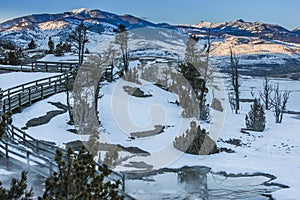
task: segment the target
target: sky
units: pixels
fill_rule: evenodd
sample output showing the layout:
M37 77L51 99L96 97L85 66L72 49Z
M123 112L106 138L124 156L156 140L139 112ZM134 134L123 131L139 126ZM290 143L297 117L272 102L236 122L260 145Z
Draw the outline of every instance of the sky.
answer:
M233 21L231 20L241 19L252 22L257 21L280 25L291 30L300 26L300 0L211 0L125 0L38 0L6 0L1 2L0 13L0 22L30 14L51 13L58 13L80 8L97 9L110 12L117 14L130 14L156 23L161 22L166 22L172 24L195 24L201 21L218 22Z

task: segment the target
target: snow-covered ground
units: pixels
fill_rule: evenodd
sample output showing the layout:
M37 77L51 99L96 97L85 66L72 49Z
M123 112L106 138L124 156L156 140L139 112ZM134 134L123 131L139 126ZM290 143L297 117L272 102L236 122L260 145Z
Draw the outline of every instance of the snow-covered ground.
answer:
M87 140L87 138L80 136L69 131L66 130L74 127L67 124L69 117L68 113L64 113L55 117L51 119L49 123L39 126L35 127L31 127L24 131L37 139L49 141L54 142L58 145L64 147L64 144L70 141L81 140ZM35 103L31 106L24 109L22 113L18 113L13 115L13 124L20 128L25 127L26 123L31 119L39 117L45 115L48 111L59 110L58 108L48 103L49 102L59 102L66 105L66 93L59 93L39 102Z
M150 151L151 155L147 157L135 157L127 161L143 161L157 169L162 167L179 168L183 166L196 166L198 165L211 167L214 172L224 171L228 173L250 173L261 172L275 175L278 178L273 182L284 184L292 188L280 190L274 193L274 197L281 199L295 199L299 196L300 180L299 174L300 170L299 160L300 154L300 138L297 132L299 125L299 118L297 119L295 115L284 114L283 124L275 124L272 110L266 112L267 120L266 130L262 133L252 132L248 135L240 132L241 128L245 127L245 114L249 111L250 103L242 103L240 114L233 114L228 103L226 101L226 116L218 144L219 147L227 147L235 150L236 152L231 154L223 152L218 154L206 156L199 156L184 154L173 148L171 139L178 134L183 133L188 126L179 115L179 111L175 112L178 118L175 121L167 115L172 113L174 108L167 105L168 98L162 90L157 96L153 91L154 97L147 100L121 96L125 94L119 86L123 86L124 82L121 83L114 83L103 88L104 97L100 102L99 109L102 123L108 133L102 134L113 143L118 143L126 146L130 145L139 147L145 150ZM151 109L155 109L159 105L164 109L157 115L161 117L166 113L167 125L174 126L174 129L167 129L163 134L149 138L137 139L132 141L127 138L130 131L126 126L131 126L133 121L143 126L151 124ZM287 108L293 111L299 111L300 107L297 101L300 97L299 85L299 81L283 79L276 79L271 81L275 84L279 83L282 90L287 89L291 91L290 99ZM252 98L251 91L257 97L262 89L263 78L251 78L249 77L242 80L241 94L241 98ZM238 147L222 142L230 139L241 139L242 146ZM122 166L118 166L118 170L128 170ZM165 97L167 99L160 101L161 97ZM178 129L181 124L183 129ZM151 88L151 92L155 89ZM111 96L114 92L115 96Z
M120 79L115 82L104 84L100 92L105 95L99 101L100 119L102 123L102 130L101 141L111 143L137 147L152 154L146 157L134 156L115 168L120 171L134 169L123 166L131 161L144 162L156 169L163 167L178 168L185 166L206 166L211 168L214 173L222 171L235 174L249 174L257 172L272 174L278 178L272 182L286 185L291 188L279 190L271 194L277 199L297 199L300 195L300 165L298 161L300 157L300 138L298 134L299 122L299 116L295 115L285 114L282 124L275 124L272 110L266 113L267 120L266 131L259 133L250 131L250 135L241 133L240 129L245 127L245 114L249 111L250 103L241 103L241 114L233 114L227 101L223 105L225 111L224 126L219 129L217 146L233 149L236 153L221 153L205 156L200 156L185 154L175 149L172 144L175 136L183 133L189 126L190 119L181 118L181 108L169 102L177 100L177 95L159 88L143 80L140 86ZM65 113L54 118L46 125L29 128L26 132L39 139L53 141L60 145L73 140L88 140L65 130L70 128L67 124L69 114ZM13 123L18 127L23 127L28 120L43 115L48 111L58 109L48 103L48 101L59 102L66 104L66 98L65 93L61 93L36 103L13 116ZM282 90L287 89L291 91L290 99L287 108L292 111L300 111L298 100L300 98L299 81L284 79L271 80L274 84L279 83ZM257 97L262 89L263 78L243 77L240 97L244 99L253 98L251 92ZM152 130L155 125L165 125L167 129L162 133L151 137L131 139L129 133ZM123 86L138 87L147 94L151 94L153 97L139 98L128 95L124 90ZM240 139L242 145L237 147L224 142L229 139ZM13 79L10 86L14 86L18 80ZM1 80L5 74L0 74Z
M35 72L12 72L8 73L0 74L0 88L2 88L4 90L8 89L12 87L20 85L33 81L49 77L57 75L59 75L59 73L53 73Z
M78 55L71 53L65 53L65 55L63 56L56 56L53 54L49 54L44 57L40 59L39 60L39 61L43 61L58 62L69 62L71 63L78 62Z

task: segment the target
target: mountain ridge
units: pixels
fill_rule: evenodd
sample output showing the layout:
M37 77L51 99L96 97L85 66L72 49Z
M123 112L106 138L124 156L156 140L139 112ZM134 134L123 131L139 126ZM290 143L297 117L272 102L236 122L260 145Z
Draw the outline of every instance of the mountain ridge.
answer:
M128 14L120 15L96 9L79 8L74 10L68 11L61 13L50 14L46 13L29 15L9 20L0 24L0 40L6 40L16 42L21 46L26 46L31 39L36 39L38 43L45 40L45 37L54 35L64 40L68 37L68 33L75 28L75 26L82 22L90 26L90 31L97 34L105 33L112 33L114 28L115 28L120 24L124 24L129 29L143 28L148 27L178 30L184 33L202 35L211 35L218 38L225 38L229 36L238 37L247 37L252 38L256 37L265 41L277 40L285 42L300 44L300 28L291 31L281 26L274 24L268 24L260 22L246 22L241 19L235 20L228 22L215 23L207 22L202 22L192 25L173 25L166 23L154 23Z

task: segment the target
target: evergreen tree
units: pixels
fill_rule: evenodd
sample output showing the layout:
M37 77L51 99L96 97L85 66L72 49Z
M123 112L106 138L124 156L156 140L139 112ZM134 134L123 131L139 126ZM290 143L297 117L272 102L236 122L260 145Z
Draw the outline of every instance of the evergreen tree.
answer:
M17 65L18 64L17 57L14 51L10 51L8 54L8 58L10 66L11 65Z
M58 165L58 171L53 173L53 176L48 178L46 181L45 191L42 198L51 200L58 199L78 200L85 199L114 199L112 200L124 199L124 197L118 194L118 187L121 181L116 181L116 183L112 183L105 178L112 172L104 165L99 168L100 174L97 173L96 164L93 159L93 157L83 146L80 150L78 155L74 154L73 150L69 148L65 156L59 149L56 153L55 161Z
M246 123L246 127L254 131L260 131L260 132L264 131L265 127L266 120L265 117L265 112L263 107L260 102L256 99L255 99L253 103L253 105L251 105L251 109L247 115L246 116L246 120L245 118Z
M88 48L85 49L85 54L90 54L90 50L89 52Z
M33 195L33 192L31 188L28 192L27 189L27 172L23 171L22 171L21 175L21 179L19 179L13 178L11 181L11 185L9 189L5 189L2 185L2 183L0 180L0 199L11 200L27 200L32 199Z
M58 45L57 43L55 50L53 52L55 56L62 56L63 54L63 45L61 41Z
M28 45L28 48L31 49L35 49L37 47L34 40L32 38L31 41Z
M51 37L49 37L48 45L49 49L50 50L48 51L51 55L53 53L54 49L54 42L53 42Z
M186 153L198 155L203 155L212 154L218 152L218 150L216 144L208 135L208 134L205 129L201 129L201 127L196 125L198 124L194 121L193 120L190 124L190 129L186 130L186 133L181 136L175 138L173 144L175 148Z
M2 114L2 118L0 124L0 139L2 139L2 137L5 133L7 125L10 125L12 122L12 112L7 112Z

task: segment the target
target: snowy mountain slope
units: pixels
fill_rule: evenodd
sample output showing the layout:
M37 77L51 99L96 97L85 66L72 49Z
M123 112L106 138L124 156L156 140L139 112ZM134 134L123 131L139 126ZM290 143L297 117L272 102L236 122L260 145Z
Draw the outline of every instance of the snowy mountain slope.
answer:
M89 42L86 47L91 51L99 51L107 48L108 44L114 42L114 30L121 23L125 25L130 32L129 45L131 56L136 57L146 56L159 57L167 56L177 59L183 59L185 47L185 43L189 34L196 34L202 39L199 43L205 43L208 34L210 34L214 49L211 54L217 62L215 64L223 68L224 64L228 65L229 46L233 47L234 53L240 56L240 64L244 67L254 66L259 67L276 67L280 66L286 69L299 71L300 61L299 57L300 49L300 37L298 29L290 31L278 25L268 24L257 22L246 22L242 20L237 20L229 22L219 23L201 22L194 25L171 25L164 23L158 25L130 15L118 15L111 13L98 10L90 10L82 8L58 14L42 14L26 16L10 20L0 24L0 40L11 41L19 46L26 48L30 40L34 39L40 49L48 49L48 39L50 35L55 44L66 41L71 30L73 30L79 23L84 22L89 28L88 34ZM251 59L249 59L249 54L251 54Z
M294 31L290 31L278 25L274 24L267 24L260 22L246 22L241 19L232 21L229 22L219 23L201 22L197 24L189 26L187 26L193 28L193 31L197 32L197 28L201 32L205 31L210 30L210 34L215 35L222 35L227 34L235 36L239 36L258 37L264 39L271 39L280 40L288 42L300 42L300 38L298 32Z
M83 8L56 14L36 14L13 19L0 24L0 40L9 40L20 46L27 47L28 43L32 38L36 40L37 44L44 47L49 36L53 37L58 41L65 41L70 31L76 27L79 23L84 22L89 28L90 34L98 35L102 33L112 34L113 30L120 24L124 24L128 29L132 29L149 27L169 29L175 32L191 33L204 36L210 34L214 37L225 41L225 45L237 45L241 43L248 47L249 51L246 52L268 51L272 53L269 49L273 49L278 53L289 53L293 52L287 43L300 44L300 38L298 29L290 31L278 25L268 24L257 22L246 22L241 19L229 22L219 23L201 22L194 25L170 25L165 23L159 24L155 24L145 20L129 15L119 15L99 10L90 10ZM250 47L259 45L261 50L252 49ZM229 44L229 40L234 40L235 42L231 41ZM222 48L218 51L223 52ZM275 41L281 41L280 43Z

